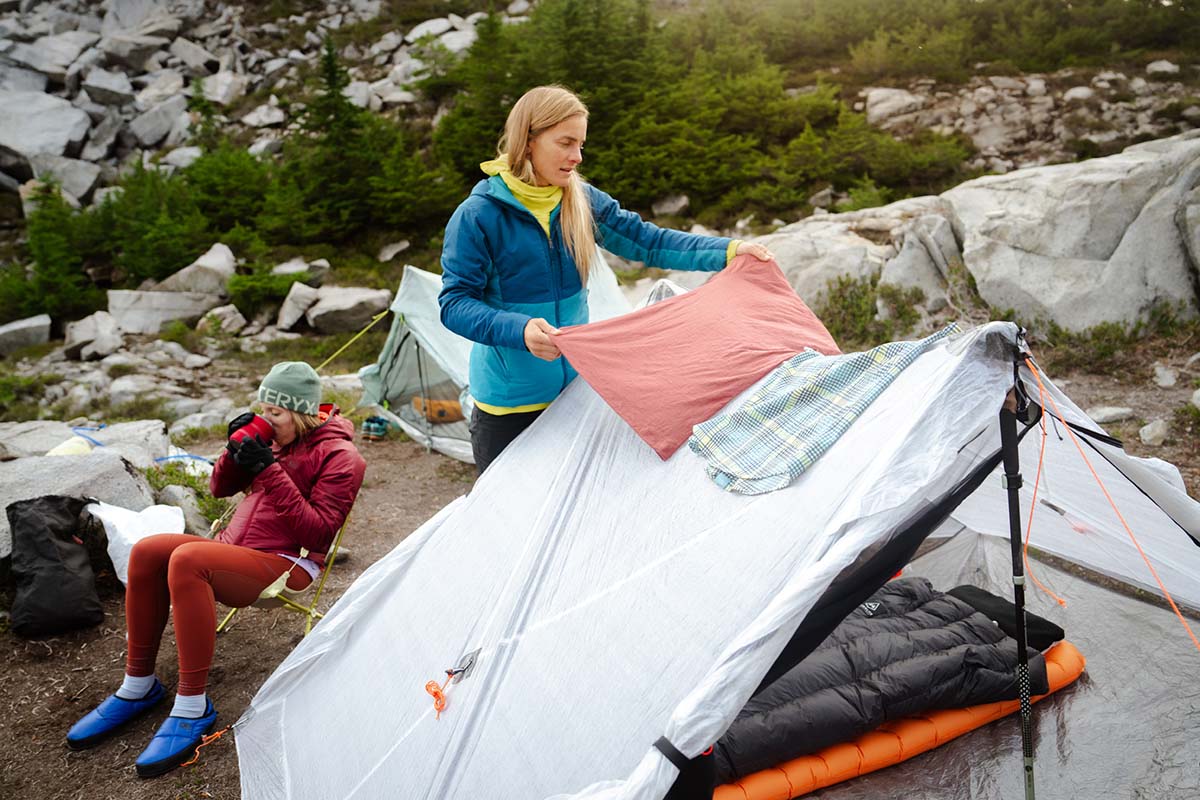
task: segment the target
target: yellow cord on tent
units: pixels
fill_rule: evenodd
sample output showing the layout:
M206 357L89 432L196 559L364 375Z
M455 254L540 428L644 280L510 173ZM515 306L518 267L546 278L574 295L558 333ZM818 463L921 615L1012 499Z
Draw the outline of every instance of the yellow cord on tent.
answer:
M1065 429L1122 525L1147 566L1168 603L1180 621L1197 650L1200 651L1200 642L1182 614L1140 545L1135 536L1081 447L1069 424L1067 424L1053 397L1047 395L1054 409L1056 418L1063 422ZM1031 359L1025 358L1026 364L1034 375L1038 377L1038 372Z
M1034 486L1022 555L1026 573L1037 587L1046 594L1053 598L1060 606L1066 606L1067 602L1041 583L1033 573L1028 555L1033 519L1044 461L1044 455L1047 437L1045 413L1040 416L1041 440L1037 472L1035 477ZM1039 388L1039 404L1044 411L1044 387L1040 377L1035 370L1034 375L1037 380Z
M318 373L333 360L344 351L355 341L362 336L381 319L389 313L388 309L376 315L366 326L357 333L342 346L318 366L314 369Z

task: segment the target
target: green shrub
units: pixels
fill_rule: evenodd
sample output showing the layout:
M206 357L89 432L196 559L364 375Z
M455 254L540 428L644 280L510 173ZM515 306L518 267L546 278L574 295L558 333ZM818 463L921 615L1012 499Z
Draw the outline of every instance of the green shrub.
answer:
M227 283L227 288L231 301L247 319L252 319L263 309L270 305L282 302L296 281L306 281L309 277L308 273L296 273L284 275L274 275L264 269L250 274L233 275Z
M62 377L57 375L23 376L0 373L0 422L24 421L39 418L39 402L46 386L60 382Z
M31 214L27 225L28 247L33 260L32 271L27 280L23 269L17 266L6 268L0 276L0 304L6 314L2 321L46 312L59 322L84 316L103 306L105 296L93 285L83 270L84 261L76 235L78 215L66 202L53 184L45 184L35 196L36 210Z
M196 331L181 320L174 320L162 326L158 335L159 340L173 342L179 344L188 350L193 352L199 349L201 337Z
M185 169L183 175L197 209L203 215L214 232L223 233L254 219L262 211L268 178L268 166L242 148L222 142L214 149L204 154Z
M866 349L885 342L893 341L909 333L920 317L914 306L924 300L924 294L918 289L901 290L895 287L878 285L878 278L853 279L848 276L840 276L829 281L823 299L814 310L843 351ZM880 304L886 313L880 316Z
M837 204L837 211L844 212L870 208L877 208L888 204L892 200L890 189L878 187L868 176L864 176L849 189L848 199Z
M120 182L123 191L84 216L92 222L97 243L87 255L99 259L108 259L130 285L135 286L145 279L161 280L192 262L214 242L207 221L197 205L193 192L182 177L144 168L140 164Z

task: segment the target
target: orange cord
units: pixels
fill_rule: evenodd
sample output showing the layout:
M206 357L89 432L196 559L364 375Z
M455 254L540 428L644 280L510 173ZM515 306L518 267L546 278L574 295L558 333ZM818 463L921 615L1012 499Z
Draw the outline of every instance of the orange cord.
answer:
M452 673L448 675L446 682L439 686L438 682L431 680L425 686L425 691L434 697L435 719L440 719L440 713L446 708L447 702L445 695L445 689L453 677Z
M1065 429L1103 493L1149 570L1170 606L1180 621L1197 650L1200 650L1200 642L1182 614L1168 591L1162 582L1153 566L1095 470L1092 466L1071 428L1066 422L1053 397L1047 395L1058 419L1063 422ZM1031 359L1025 358L1026 364L1035 376L1039 375ZM1038 376L1039 386L1041 381Z
M1041 439L1038 464L1034 485L1022 555L1026 574L1039 589L1051 597L1061 606L1066 606L1067 602L1045 586L1034 575L1028 555L1033 519L1044 461L1044 455L1047 437L1046 423L1044 409L1044 387L1040 377L1035 370L1034 375L1037 380L1039 388L1039 404L1044 411L1040 416Z
M233 726L228 726L223 729L214 733L203 736L201 743L196 747L194 756L188 761L180 765L182 766L188 766L196 763L200 757L200 749L217 740L222 737L225 733L231 730Z

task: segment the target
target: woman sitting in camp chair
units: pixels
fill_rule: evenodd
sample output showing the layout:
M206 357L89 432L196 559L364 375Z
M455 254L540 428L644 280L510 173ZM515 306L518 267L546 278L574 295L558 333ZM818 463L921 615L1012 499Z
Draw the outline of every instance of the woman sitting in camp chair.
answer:
M189 759L203 736L214 728L217 714L205 691L215 644L215 600L236 608L251 605L267 587L286 574L289 590L304 590L320 572L324 556L351 509L364 476L365 463L352 442L354 428L331 404L321 405L321 382L311 365L289 361L272 367L257 391L263 418L246 412L229 423L229 445L216 464L209 484L215 497L247 492L228 525L215 540L180 534L159 534L136 543L129 562L126 602L128 653L122 686L69 729L67 744L74 750L95 746L126 724L148 713L166 697L166 691L154 674L157 653L169 610L173 607L179 664L179 681L172 711L135 763L140 777L163 774Z

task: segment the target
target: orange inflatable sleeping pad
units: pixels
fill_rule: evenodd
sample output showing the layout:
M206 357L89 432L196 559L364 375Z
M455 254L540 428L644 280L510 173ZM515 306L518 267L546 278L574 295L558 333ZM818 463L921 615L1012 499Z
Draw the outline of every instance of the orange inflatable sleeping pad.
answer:
M933 711L923 715L888 722L852 741L828 747L816 753L784 762L773 768L751 774L734 783L717 787L713 800L792 800L817 790L906 760L934 748L970 731L1015 712L1019 709L1019 701L1012 700L953 709ZM1074 682L1084 670L1086 662L1081 653L1069 642L1061 641L1045 653L1050 694ZM1035 702L1049 695L1041 695L1031 698Z

